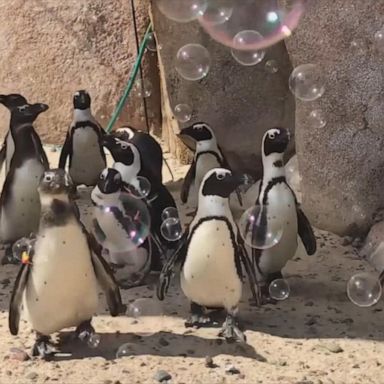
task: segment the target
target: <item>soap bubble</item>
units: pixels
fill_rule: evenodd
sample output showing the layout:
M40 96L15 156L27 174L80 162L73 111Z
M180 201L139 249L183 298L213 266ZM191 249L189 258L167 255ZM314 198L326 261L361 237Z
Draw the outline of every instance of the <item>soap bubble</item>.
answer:
M152 52L156 52L157 50L157 45L155 35L152 31L149 35L148 35L146 48L150 51Z
M128 315L132 317L137 318L144 316L159 316L163 314L163 309L161 304L158 300L150 298L141 298L136 300L128 306Z
M186 123L187 122L191 119L192 115L192 109L189 105L185 104L177 104L174 110L174 115L177 120L182 123Z
M198 19L200 24L213 39L233 49L243 49L251 51L263 50L290 36L292 32L297 26L305 10L305 0L284 0L280 2L268 0L260 0L256 1L234 1L231 16L225 23L213 23L209 17L201 17ZM257 30L263 37L260 39L251 41L240 45L232 38L245 27L250 30Z
M267 60L265 64L265 69L268 73L273 74L277 73L279 69L276 60Z
M175 218L179 219L179 216L178 211L176 207L168 207L163 210L161 217L163 221L169 218Z
M125 357L130 356L132 355L135 348L135 344L133 343L123 343L118 349L116 353L116 357L117 359Z
M118 199L110 203L107 198L94 208L94 213L92 223L92 230L98 242L106 249L111 252L127 252L135 249L142 244L148 236L150 231L150 214L147 207L143 201L133 197L127 193L121 193Z
M179 49L176 56L176 69L180 76L186 80L195 81L199 80L203 78L208 74L210 67L210 54L206 48L199 44L188 44Z
M136 178L131 180L130 184L126 186L127 189L132 196L138 199L143 199L149 196L151 189L151 185L148 179L142 176L137 176Z
M236 61L242 65L246 66L250 66L255 65L262 61L265 55L265 51L261 50L238 50L232 49L231 52ZM234 39L234 43L239 47L246 46L250 44L254 43L263 39L263 36L259 32L251 30L244 30L235 35Z
M30 238L25 237L21 238L13 244L12 248L12 252L13 260L10 260L11 262L14 261L26 264L30 263L29 257L33 248L33 245L35 240L31 238Z
M309 125L313 128L322 128L326 126L327 122L322 111L318 109L311 111L309 115Z
M138 98L147 98L151 96L153 87L152 86L151 82L145 79L141 80L142 79L137 79L134 86L134 92Z
M160 11L168 18L174 21L181 22L189 22L196 19L204 14L207 7L207 0L157 0L157 5Z
M101 339L101 337L100 336L96 334L92 334L88 339L87 341L87 345L91 348L97 348L99 346Z
M303 101L311 101L315 100L319 98L323 95L325 90L324 83L324 78L319 67L314 64L304 64L295 68L291 74L289 80L289 87L292 93L299 99Z
M351 302L360 307L369 307L375 305L379 300L382 294L382 288L380 282L378 278L372 274L366 273L358 273L351 277L347 284L347 295Z
M268 216L267 212L268 206L253 206L246 210L242 215L239 221L239 227L240 233L246 244L252 248L261 249L267 249L276 245L281 239L283 233L283 229L279 220L279 217L275 216ZM268 219L268 227L266 227L266 222Z
M201 17L202 22L212 25L218 25L227 22L230 18L233 12L233 0L210 0L206 9L204 13Z
M374 36L374 40L376 48L381 52L384 52L384 27L383 29L376 32Z
M289 285L287 281L283 279L277 279L273 281L272 281L269 286L269 293L271 298L277 300L284 300L288 298L290 293L290 289Z
M175 241L179 240L182 236L182 227L179 219L177 218L172 217L165 219L161 225L160 230L163 237L168 241Z

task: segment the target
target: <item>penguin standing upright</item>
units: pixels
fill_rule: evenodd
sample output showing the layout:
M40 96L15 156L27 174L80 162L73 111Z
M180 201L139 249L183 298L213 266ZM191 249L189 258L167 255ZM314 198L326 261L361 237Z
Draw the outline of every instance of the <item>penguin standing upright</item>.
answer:
M47 357L56 351L50 343L50 335L68 327L76 326L76 333L80 339L88 339L95 333L90 321L98 307L98 282L105 294L111 316L117 316L123 308L119 290L112 274L104 260L100 255L100 250L93 238L89 235L76 216L69 194L73 183L63 169L54 169L45 172L39 186L39 191L42 208L41 212L40 227L31 251L27 255L23 254L23 263L17 277L11 298L9 314L9 326L11 334L18 335L21 305L23 305L26 316L37 336L33 351L33 356Z
M40 141L35 140L36 133L32 125L37 116L48 109L47 104L29 104L17 107L12 113L11 120L11 133L15 144L15 148L10 165L9 171L6 177L0 199L0 238L2 242L8 246L3 262L6 262L7 258L11 260L10 247L15 241L22 237L27 236L32 232L37 231L39 222L40 212L40 202L37 189L41 176L46 169L47 165L45 161L46 157L45 153Z
M108 249L110 264L120 285L127 288L140 285L149 272L151 264L151 242L147 237L143 243L133 249L126 250L126 244L131 235L127 233L131 228L130 217L126 215L132 207L126 207L127 202L122 198L123 182L120 174L117 170L110 168L106 168L101 174L98 183L91 193L91 199L93 204L101 209L95 209L95 216L93 220L93 227L99 234L98 238L103 238L105 243L111 243L120 250L117 252ZM104 212L107 207L109 213L107 216Z
M289 260L293 258L296 252L298 244L298 234L301 239L308 255L313 255L316 251L316 239L310 224L308 220L298 204L294 193L286 181L283 157L289 143L289 132L283 128L274 128L267 131L263 137L262 148L263 176L256 204L259 208L255 223L252 227L252 239L259 248L263 248L264 242L268 236L282 235L277 244L265 249L252 248L251 250L253 263L258 280L262 284L263 300L267 301L274 301L269 298L268 289L270 284L273 280L282 278L281 271Z
M194 188L194 199L198 198L199 191L201 183L206 173L211 169L219 167L230 169L229 165L224 156L222 151L218 145L215 135L211 127L207 123L199 122L181 130L179 136L182 140L185 137L192 139L196 142L196 148L193 161L185 177L181 191L181 200L184 204L189 200L189 196L191 192L191 188ZM236 189L237 198L241 206L242 204L240 193Z
M216 168L209 171L203 179L200 188L197 212L184 236L180 247L176 253L170 257L162 270L157 293L160 300L164 298L175 264L180 262L181 266L180 278L182 290L191 302L191 318L187 320L186 326L195 326L209 322L209 318L204 316L204 308L224 308L227 312L227 317L220 334L229 340L245 341L245 336L239 328L237 322L238 307L242 294L242 282L243 278L242 267L244 266L248 275L254 297L258 301L258 292L255 277L252 271L249 260L238 234L238 230L233 218L229 205L229 196L241 183L240 178L233 175L228 169Z
M14 151L14 141L12 135L10 128L6 135L0 151L0 169L5 161L5 174L7 174L9 170L11 161ZM18 107L29 104L24 96L17 94L9 94L7 95L0 95L0 104L2 104L10 111L11 115L16 109ZM42 147L41 141L39 135L33 129L33 138L35 142L36 146ZM44 162L46 167L48 167L48 160L46 155L44 151L41 151L43 155Z
M91 113L91 96L84 90L80 90L74 94L73 100L74 110L74 115L72 123L67 133L65 141L60 155L59 164L59 168L64 169L69 156L69 173L75 185L96 186L100 174L106 166L106 158L102 144L102 138L105 132Z

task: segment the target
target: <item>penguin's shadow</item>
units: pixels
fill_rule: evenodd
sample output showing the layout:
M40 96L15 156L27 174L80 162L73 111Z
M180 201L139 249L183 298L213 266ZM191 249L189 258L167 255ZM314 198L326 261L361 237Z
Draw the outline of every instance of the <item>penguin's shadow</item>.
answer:
M166 356L174 357L178 356L194 358L202 358L206 356L212 357L222 354L247 357L262 362L267 361L264 357L257 353L251 345L240 343L228 343L222 339L208 339L192 334L181 335L168 332L157 332L152 334L142 335L131 333L97 333L100 338L100 345L96 348L92 348L78 340L74 340L70 333L60 333L60 353L54 356L53 360L57 361L70 360L77 360L89 357L102 357L108 360L116 360L118 351L123 349L126 351L125 356L139 356L143 355Z

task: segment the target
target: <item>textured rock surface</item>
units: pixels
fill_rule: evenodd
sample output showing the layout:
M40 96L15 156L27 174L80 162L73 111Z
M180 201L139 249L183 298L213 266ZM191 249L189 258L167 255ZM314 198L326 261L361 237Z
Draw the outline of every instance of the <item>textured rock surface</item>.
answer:
M246 67L239 64L232 58L230 50L212 40L202 31L197 22L182 24L171 21L161 14L154 3L152 9L155 28L158 39L163 48L160 52L161 60L164 70L164 77L171 108L180 103L188 103L195 111L192 121L205 121L212 125L218 137L219 142L233 167L251 174L257 178L261 176L260 146L262 137L265 131L275 125L282 125L292 130L294 129L294 101L288 89L288 78L291 68L284 44L279 44L268 50L265 58L262 63L251 67ZM182 79L177 73L175 67L175 59L178 49L189 43L198 43L203 45L209 50L211 57L211 68L207 77L197 82L193 82ZM279 62L280 70L277 74L268 74L264 69L264 62L269 59L274 59ZM178 131L178 124L168 123L174 131Z
M376 52L372 43L374 33L382 27L383 0L348 2L341 0L329 1L313 1L297 30L287 42L288 50L294 65L309 63L316 63L321 65L327 77L326 92L320 100L315 102L297 102L296 117L296 143L300 172L303 178L301 186L304 208L315 226L341 234L359 234L368 230L371 223L373 214L383 203L384 161L382 125L382 114L384 109L383 84L383 66L384 58ZM329 123L323 128L308 127L308 115L313 108L322 108ZM353 49L353 42L357 43L358 49Z
M116 0L106 2L99 0L69 0L61 2L55 0L13 1L11 7L8 1L0 0L0 93L17 92L23 93L32 101L42 101L49 104L50 110L39 118L37 125L42 138L47 142L59 143L63 141L64 134L71 120L71 102L73 92L83 87L89 90L94 101L94 112L102 124L106 125L121 95L136 56L136 46L131 14L130 1ZM153 126L159 125L160 110L157 71L150 71L151 66L156 68L156 55L148 54L145 59L145 74L150 72L154 87L153 94L149 101L151 110ZM122 123L130 122L140 128L145 128L141 99L131 97L128 101L121 119ZM136 2L138 26L142 37L148 22L148 0ZM1 134L8 126L8 114L4 108L0 108Z
M364 245L360 251L360 255L368 261L377 271L381 273L384 269L384 221L380 221L382 222L375 223L370 230L365 241Z

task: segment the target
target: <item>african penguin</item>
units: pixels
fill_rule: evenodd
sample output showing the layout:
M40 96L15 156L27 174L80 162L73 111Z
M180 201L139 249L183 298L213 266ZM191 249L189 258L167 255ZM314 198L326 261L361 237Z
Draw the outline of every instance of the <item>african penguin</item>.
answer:
M80 90L75 93L73 99L74 113L73 120L69 129L60 155L59 164L59 168L64 169L68 158L69 158L69 173L75 185L96 186L100 174L106 166L106 158L102 144L102 138L105 132L93 116L91 112L91 96L84 90Z
M98 238L105 238L104 243L112 243L123 251L115 252L112 250L108 250L109 261L112 269L114 270L115 276L121 286L127 288L140 285L149 272L151 264L151 241L147 238L143 243L134 249L124 251L126 247L125 243L129 237L127 230L129 230L129 218L126 212L128 207L124 206L130 202L125 200L122 195L123 185L122 179L120 173L116 170L112 168L106 168L101 174L98 183L91 193L91 199L93 204L102 210L95 209L95 216L93 220L93 224L94 230L100 234ZM104 209L109 209L110 215L103 214Z
M185 177L181 191L181 201L186 204L189 200L193 189L194 191L191 201L194 206L198 198L201 183L206 173L211 169L219 167L229 169L231 169L223 154L223 153L217 142L217 140L213 130L209 125L203 122L199 122L181 130L178 136L185 142L185 138L192 139L196 142L196 148L193 161ZM239 201L240 205L242 205L240 193L236 190L237 197ZM186 141L186 145L190 148L190 146Z
M274 128L267 131L263 137L262 148L263 176L258 197L255 203L260 209L257 219L258 223L254 226L253 237L262 247L268 233L280 233L281 237L277 244L270 248L262 249L251 248L252 260L258 280L263 283L263 300L273 302L268 296L269 285L273 280L282 278L281 272L288 261L295 255L298 245L298 234L300 237L309 256L316 252L316 239L310 224L308 220L298 204L294 193L286 181L283 157L289 143L289 132L283 128Z
M0 169L5 161L5 174L7 174L9 170L11 161L14 151L14 141L12 135L10 128L6 135L0 151ZM17 94L10 94L6 95L0 95L0 104L2 104L10 111L11 115L18 107L29 104L24 96ZM39 135L33 129L33 137L36 143L36 145L42 147L41 141ZM43 156L46 168L48 166L48 160L46 155L44 151L42 151Z
M41 176L47 168L45 152L41 144L40 140L36 141L36 133L33 127L33 123L39 114L47 110L48 106L44 104L37 103L20 106L13 110L11 117L11 126L10 131L14 141L15 147L14 153L11 160L9 172L6 177L0 199L0 238L3 243L7 245L6 252L3 262L12 261L12 256L10 253L12 244L21 237L27 236L38 229L40 213L40 202L37 189Z
M175 254L169 258L162 271L158 291L158 296L161 301L169 284L170 277L177 261L181 264L180 280L183 292L191 302L191 318L187 320L186 326L197 326L209 322L209 318L204 315L204 308L224 308L228 314L220 334L229 340L245 341L245 337L238 327L237 320L238 307L242 294L243 269L244 265L253 288L252 292L257 299L255 277L252 272L250 262L240 239L238 229L234 221L229 204L229 196L241 183L241 178L234 176L230 170L219 168L215 168L208 171L201 182L197 212L183 238L182 244Z
M47 357L56 351L50 341L50 335L65 328L75 326L77 336L82 339L87 339L95 333L91 324L91 320L98 308L98 284L103 289L111 316L117 316L123 308L119 289L110 270L100 254L100 249L92 236L88 234L84 227L76 216L69 195L73 183L63 169L52 169L45 172L39 184L39 191L42 208L40 222L40 227L29 255L29 261L22 264L12 293L9 312L9 326L11 334L18 335L22 304L26 318L31 325L37 336L33 351L33 356Z

